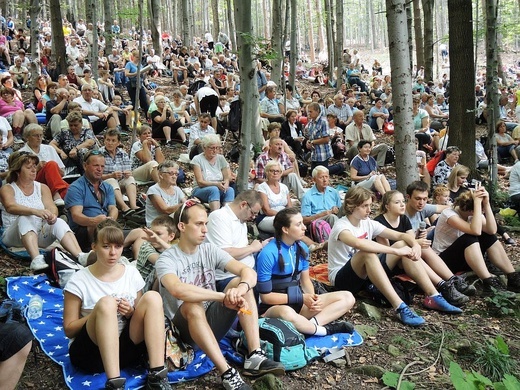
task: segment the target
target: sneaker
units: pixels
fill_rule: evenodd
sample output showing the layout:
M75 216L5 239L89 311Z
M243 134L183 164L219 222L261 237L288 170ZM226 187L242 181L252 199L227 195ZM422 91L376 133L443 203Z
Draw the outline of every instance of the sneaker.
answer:
M107 380L105 384L105 389L116 390L124 390L125 388L126 380L125 378L117 377L119 378L115 378Z
M269 359L261 349L257 349L250 354L250 356L245 359L244 364L244 375L255 376L263 375L270 373L274 375L285 375L285 369L282 363L273 361L274 360Z
M21 136L22 135L15 135L14 138L14 143L16 144L20 144L24 143L24 141Z
M63 207L65 204L64 200L61 198L59 198L54 200L54 204L58 207Z
M91 251L87 252L80 252L77 257L78 263L85 267L86 267L88 263L88 259L91 252Z
M397 313L399 318L404 324L409 326L416 327L424 324L425 320L420 316L413 311L403 302L397 309Z
M168 142L167 140L164 146L166 148L174 148L176 147L176 143L172 140L168 140Z
M467 296L474 296L476 293L476 289L473 285L466 282L465 278L455 275L453 281L454 287L461 293Z
M227 390L251 390L250 386L244 382L237 370L234 368L229 368L225 373L221 375L223 387Z
M327 330L327 334L330 335L340 333L353 333L354 329L354 326L350 323L346 321L336 321L323 326Z
M507 275L508 282L507 283L507 290L517 293L520 293L520 273L518 272L514 272L512 273Z
M171 390L171 386L168 381L167 374L168 374L168 370L166 367L161 370L157 372L151 373L148 374L145 387L145 390L155 390L153 389L162 390Z
M426 296L423 301L423 305L425 308L451 314L462 314L462 309L452 305L446 301L444 297L440 294L432 297Z
M498 292L502 293L505 297L510 298L515 297L515 293L507 290L506 287L498 276L493 276L482 280L484 286L482 294L484 296L491 296Z
M136 212L136 210L131 208L123 212L123 218L128 218Z
M454 284L454 281L450 280L445 282L442 286L438 288L438 290L449 304L456 306L461 306L469 301L468 297L457 290Z
M31 261L30 268L33 271L39 271L48 268L48 264L46 263L43 255L38 255Z

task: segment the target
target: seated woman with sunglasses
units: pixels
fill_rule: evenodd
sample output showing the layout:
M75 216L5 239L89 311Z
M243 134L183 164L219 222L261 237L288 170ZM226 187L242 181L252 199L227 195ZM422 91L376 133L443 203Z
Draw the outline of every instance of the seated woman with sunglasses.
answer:
M213 134L205 135L201 142L204 152L194 157L192 161L194 174L196 182L193 191L192 195L198 198L203 202L208 202L211 211L219 209L223 204L233 201L235 196L235 192L233 188L229 186L230 178L230 171L229 164L221 153L221 145L220 136Z
M264 247L257 257L256 265L258 276L257 288L262 301L259 307L259 314L270 318L281 318L294 324L297 330L306 335L316 335L320 336L337 333L352 333L354 327L346 321L333 322L344 315L354 306L355 300L351 292L345 291L340 291L318 295L315 293L313 285L309 275L309 252L307 246L301 241L305 236L306 228L301 215L296 208L287 208L278 212L274 219L275 238Z
M24 103L15 99L15 94L14 89L3 87L0 90L0 115L7 119L12 128L13 134L16 140L21 140L23 128L25 124L33 123L37 123L37 119L34 112L28 109L24 109Z
M39 271L48 267L43 255L40 254L39 249L48 247L57 239L66 250L76 257L81 264L86 265L88 254L82 252L75 236L65 221L57 217L58 212L50 191L47 186L36 181L37 169L39 162L38 156L28 152L14 152L9 159L9 170L6 180L8 184L3 186L0 190L0 197L4 232L1 241L7 246L23 246L27 251L32 259L30 267L33 271Z

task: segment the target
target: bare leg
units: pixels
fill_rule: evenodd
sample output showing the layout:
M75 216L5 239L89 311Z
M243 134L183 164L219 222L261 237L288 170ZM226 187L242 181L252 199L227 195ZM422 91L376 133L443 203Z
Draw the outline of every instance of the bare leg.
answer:
M220 201L211 201L213 202L209 202L210 211L214 211L220 209Z
M163 133L164 131L165 138L167 142L171 140L171 128L168 126L164 126L163 129Z
M496 241L487 251L490 261L505 273L507 274L510 273L515 272L515 270L511 263L503 247L499 241Z
M75 256L82 252L80 247L76 239L75 235L71 232L67 232L63 237L61 241L61 243L65 250L66 250L70 253Z
M122 193L121 189L114 189L114 192L116 203L119 209L120 209L124 212L125 212L131 208L124 202Z
M464 256L467 263L470 267L477 275L481 280L488 278L492 276L489 272L486 266L481 252L480 247L478 242L477 242L465 248L464 252Z
M444 261L435 253L431 247L423 248L421 252L423 259L432 270L444 280L449 280L453 275L453 274Z
M6 390L11 389L15 389L18 382L24 369L25 364L28 356L31 350L32 345L32 341L30 341L20 350L10 358L0 363L0 389Z
M32 259L33 259L39 255L38 239L36 234L34 231L30 231L25 234L25 235L21 237L21 240L23 245L26 249Z
M124 187L129 203L131 209L138 209L136 202L137 191L137 187L136 184L130 183L132 184L129 184Z

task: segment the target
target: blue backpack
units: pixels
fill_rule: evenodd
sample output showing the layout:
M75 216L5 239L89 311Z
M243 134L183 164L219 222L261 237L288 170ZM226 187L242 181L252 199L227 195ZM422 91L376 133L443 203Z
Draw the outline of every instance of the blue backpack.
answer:
M274 318L259 318L259 331L261 348L270 359L282 363L287 371L296 370L302 368L319 357L319 353L314 349L306 347L305 338L301 333L297 331L293 324L282 319ZM239 345L240 350L240 343L247 349L247 342L243 330L240 334Z

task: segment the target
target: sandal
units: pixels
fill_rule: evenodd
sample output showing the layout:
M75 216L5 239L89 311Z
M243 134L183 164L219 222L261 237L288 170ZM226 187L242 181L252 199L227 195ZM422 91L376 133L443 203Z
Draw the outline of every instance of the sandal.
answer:
M510 237L506 239L505 238L504 243L507 245L516 245L516 241Z

